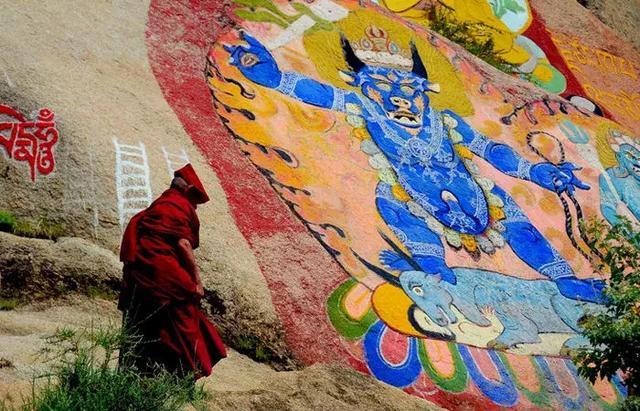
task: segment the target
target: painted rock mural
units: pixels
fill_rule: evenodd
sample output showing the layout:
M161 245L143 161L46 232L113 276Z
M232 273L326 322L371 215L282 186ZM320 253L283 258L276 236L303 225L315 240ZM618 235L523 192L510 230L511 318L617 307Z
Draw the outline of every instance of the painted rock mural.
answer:
M570 102L529 89L529 96L489 81L462 49L375 6L347 0L285 1L240 0L228 5L191 5L152 1L149 17L148 45L152 68L167 99L220 178L239 226L256 254L293 351L305 363L340 361L408 392L447 407L609 409L626 393L619 378L593 386L579 378L566 352L586 344L577 322L585 310L598 310L604 279L595 278L589 262L591 254L578 223L596 216L615 222L618 214L639 218L640 152L629 130ZM201 24L213 18L220 24L214 37ZM501 16L514 26L508 7ZM523 32L526 19L513 30ZM522 104L513 104L515 93Z
M491 40L495 53L508 63L514 66L516 74L553 93L559 94L586 110L617 121L629 127L637 128L640 121L640 87L637 63L619 51L611 52L584 42L574 33L568 33L546 23L537 8L547 11L551 9L547 0L441 0L437 2L412 0L379 0L380 5L418 24L428 26L432 24L430 14L434 7L450 19L460 24L467 24L473 27L472 35L480 41Z

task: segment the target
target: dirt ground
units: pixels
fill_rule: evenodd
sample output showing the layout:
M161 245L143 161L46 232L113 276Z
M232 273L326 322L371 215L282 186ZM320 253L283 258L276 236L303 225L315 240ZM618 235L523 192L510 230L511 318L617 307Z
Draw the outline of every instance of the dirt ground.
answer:
M308 409L327 410L373 409L388 410L437 410L441 408L363 375L342 366L329 364L317 365L298 371L276 371L267 365L258 363L230 349L229 356L216 366L212 375L202 381L208 394L207 408L225 410L237 409L248 410L304 410ZM0 400L17 405L21 398L30 394L32 377L46 373L48 366L41 361L38 352L44 345L43 337L50 335L62 326L77 329L93 326L119 326L120 314L113 301L76 297L45 304L26 306L10 311L0 311L0 365Z

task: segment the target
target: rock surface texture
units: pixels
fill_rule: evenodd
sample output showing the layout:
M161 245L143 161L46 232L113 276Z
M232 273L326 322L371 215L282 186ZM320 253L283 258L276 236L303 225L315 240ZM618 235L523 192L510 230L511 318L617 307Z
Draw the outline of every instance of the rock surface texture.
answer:
M23 302L29 302L60 297L73 293L95 293L114 294L118 291L121 274L121 265L114 253L81 238L71 237L62 237L56 241L26 238L0 232L0 297L5 298L16 298Z
M578 0L578 2L593 12L598 18L632 44L636 49L640 50L640 32L638 26L640 19L640 1L636 0Z
M175 169L192 162L212 200L197 209L201 222L200 247L195 253L206 291L203 306L230 347L230 354L205 381L212 409L488 409L612 409L626 393L619 377L592 385L578 377L569 357L561 355L585 342L579 336L580 299L597 301L598 293L578 280L595 276L576 219L603 218L612 223L618 213L640 220L640 147L637 141L640 118L639 0L582 1L595 15L573 0L443 0L460 21L488 22L501 28L493 36L509 47L517 74L506 74L473 57L462 47L426 29L424 3L411 0L236 0L214 1L168 0L23 0L0 0L0 247L0 399L14 403L29 390L32 377L48 370L34 355L43 345L42 337L61 327L120 322L115 300L120 280L119 243L127 221L166 189ZM2 232L27 233L48 224L58 231L51 241ZM557 193L558 185L576 190Z

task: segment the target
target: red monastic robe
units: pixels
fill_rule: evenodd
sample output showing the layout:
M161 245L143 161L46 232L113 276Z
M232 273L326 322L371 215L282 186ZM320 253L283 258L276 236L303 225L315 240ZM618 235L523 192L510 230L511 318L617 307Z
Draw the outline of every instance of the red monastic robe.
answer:
M225 347L215 327L205 316L200 308L195 279L184 267L177 243L180 238L187 239L195 250L199 243L199 222L194 205L187 195L177 189L170 188L146 209L134 216L126 228L122 242L120 259L124 262L124 273L119 308L129 317L127 322L143 339L143 343L133 349L138 367L148 371L149 362L160 364L170 371L184 374L191 372L198 378L209 375L213 365L226 356ZM204 201L209 199L196 175L195 189L202 189ZM187 178L195 175L192 168L190 173L186 173Z

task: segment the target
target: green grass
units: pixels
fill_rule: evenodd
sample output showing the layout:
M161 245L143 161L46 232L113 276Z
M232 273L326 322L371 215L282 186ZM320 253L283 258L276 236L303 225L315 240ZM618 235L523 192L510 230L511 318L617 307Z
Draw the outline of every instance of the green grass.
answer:
M33 238L52 239L57 239L65 234L65 228L63 224L54 222L48 219L41 217L34 221L34 220L19 218L12 214L11 212L0 210L0 231L8 232L20 236Z
M13 231L13 227L16 221L16 219L14 215L6 211L0 211L0 231L11 232Z
M0 298L0 311L9 311L13 310L17 307L18 303L18 300L13 298Z
M86 292L87 296L93 299L97 298L107 300L114 300L117 298L118 294L116 291L109 289L96 286L89 286Z
M94 411L143 410L178 411L191 404L198 409L204 409L203 404L206 396L201 385L195 385L192 378L179 378L161 369L154 377L144 377L138 374L135 369L126 367L117 367L117 349L129 338L116 327L111 327L79 331L67 328L59 330L53 335L46 338L46 345L41 354L44 362L54 362L51 373L34 380L32 393L28 398L24 398L21 407L11 409L5 404L0 403L0 410L15 411L59 411L90 410Z
M246 355L259 362L269 362L274 359L270 349L265 346L258 338L251 336L238 336L229 344L239 352Z
M450 11L443 7L435 7L430 10L429 18L430 22L429 27L434 31L465 48L469 52L479 58L498 69L508 74L520 74L517 66L506 62L495 50L495 46L493 40L489 38L485 41L479 40L477 33L491 31L490 27L480 23L473 24L469 23L460 23L452 16Z

